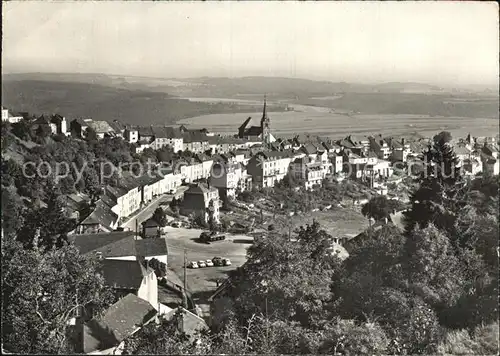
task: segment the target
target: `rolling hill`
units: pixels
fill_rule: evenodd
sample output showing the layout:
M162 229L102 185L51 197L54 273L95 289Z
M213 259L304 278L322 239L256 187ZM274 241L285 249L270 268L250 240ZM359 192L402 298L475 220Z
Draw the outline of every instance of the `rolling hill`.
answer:
M498 118L498 95L494 92L463 92L420 83L405 83L395 82L379 84L365 84L339 83L292 78L266 77L214 78L205 77L184 79L92 74L53 73L2 74L2 105L16 111L26 111L36 113L59 113L69 117L91 117L97 120L110 120L117 119L129 124L171 124L183 119L208 114L255 112L255 107L242 102L199 102L184 99L202 97L206 98L261 99L263 94L267 94L271 101L283 101L287 103L325 107L346 112L358 112L368 114L409 114L453 117ZM270 111L285 111L285 104L270 105Z
M245 104L192 102L188 100L172 96L163 92L135 88L126 89L106 85L81 82L37 80L3 80L2 85L2 105L14 111L25 111L36 114L47 113L59 113L69 118L82 117L90 117L96 120L119 120L125 123L146 125L157 124L171 124L181 119L206 114L240 112L246 112L254 108Z

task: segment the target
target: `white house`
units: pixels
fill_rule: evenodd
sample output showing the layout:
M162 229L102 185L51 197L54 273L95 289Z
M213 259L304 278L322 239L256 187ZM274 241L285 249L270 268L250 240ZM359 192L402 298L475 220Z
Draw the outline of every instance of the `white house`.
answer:
M22 120L24 118L20 115L9 112L9 110L5 108L2 107L2 121L4 121L12 123L16 123Z
M260 152L251 158L248 163L247 168L248 173L253 177L253 183L260 187L273 187L275 183L281 181L285 177L289 170L290 165L293 156L293 152L289 150L284 151L272 151Z

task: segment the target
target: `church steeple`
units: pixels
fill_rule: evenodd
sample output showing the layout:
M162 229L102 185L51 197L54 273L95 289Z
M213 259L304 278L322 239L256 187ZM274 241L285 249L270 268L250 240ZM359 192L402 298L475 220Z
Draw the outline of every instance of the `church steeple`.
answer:
M270 130L270 120L267 114L267 98L265 94L264 98L264 102L263 111L261 122L261 127L263 142L266 144L270 143L271 139Z
M263 110L262 121L268 120L267 114L266 101L266 95L264 95L264 103Z

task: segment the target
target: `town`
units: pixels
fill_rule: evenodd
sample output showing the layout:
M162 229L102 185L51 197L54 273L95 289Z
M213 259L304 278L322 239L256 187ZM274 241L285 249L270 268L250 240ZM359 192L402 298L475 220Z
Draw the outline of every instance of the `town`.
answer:
M405 232L404 213L412 208L410 192L416 179L427 169L426 150L441 134L451 146L461 178L471 181L499 175L498 137L467 137L456 139L445 131L434 138L416 137L349 136L338 139L301 134L291 138L275 137L264 97L261 121L252 127L249 117L232 137L186 127L134 127L115 120L108 122L77 118L69 119L59 114L35 116L2 108L2 169L9 181L22 185L22 179L16 175L26 171L29 162L33 173L40 172L36 158L24 161L22 170L16 160L16 153L36 152L41 147L60 144L70 146L79 144L113 146L126 151L117 153L117 157L131 155L139 163L147 161L147 172L135 172L131 163L124 169L102 172L92 187L71 180L73 186L64 188L55 201L49 192L46 200L38 198L28 203L41 209L58 206L64 219L71 221L66 230L56 229L51 232L65 237L84 256L97 256L105 285L110 287L115 301L96 319L92 304L75 308L67 320L75 335L74 347L77 352L105 354L122 352L127 339L136 333L138 323L181 317L182 332L194 338L198 330L218 328L227 306L220 301L227 297L228 272L244 270L246 262L246 246L281 232L289 238L300 231L294 222L311 216L315 224L328 214L334 219L343 214L365 216L369 224L355 219L349 228L333 230L336 235L328 235L329 252L345 261L357 240L366 238L366 234L390 226ZM61 183L71 176L71 171L60 177L51 172L43 178ZM37 227L34 241L54 238ZM117 151L113 148L92 162L110 160ZM56 165L66 153L54 152L48 167ZM116 335L112 340L98 332L99 328L109 329ZM2 236L13 224L3 215ZM340 186L354 191L339 193ZM117 325L117 312L122 321Z
M3 355L46 355L499 355L499 197L500 167L498 5L492 2L250 1L3 1L2 5L1 236L2 318L0 347Z

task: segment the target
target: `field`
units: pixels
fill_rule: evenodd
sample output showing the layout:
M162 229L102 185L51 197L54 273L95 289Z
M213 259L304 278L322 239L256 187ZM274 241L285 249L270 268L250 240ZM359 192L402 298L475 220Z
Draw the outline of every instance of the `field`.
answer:
M469 132L474 136L484 136L499 132L499 123L497 118L432 117L427 115L379 114L360 114L346 115L335 113L308 110L308 112L273 112L268 114L271 120L271 128L275 135L288 137L304 132L338 138L344 137L348 134L371 134L380 133L384 135L402 135L417 132L425 136L434 134L443 130L450 131L454 137L465 137ZM212 132L229 132L236 133L237 129L249 115L258 120L261 114L260 109L252 112L229 114L206 115L183 119L178 122L200 128L205 127Z
M426 84L414 83L395 83L373 84L338 83L291 78L263 77L170 79L96 74L29 73L2 75L2 105L14 111L26 111L37 114L44 113L60 113L70 119L77 117L91 117L97 120L118 120L129 124L152 125L190 124L196 127L205 127L212 131L236 133L237 127L250 115L260 119L263 95L267 93L272 128L277 135L291 136L297 133L307 132L339 137L349 133L371 133L410 134L416 132L423 134L432 134L441 130L449 130L457 136L465 136L469 131L474 135L479 136L498 132L498 90L477 90L458 88L442 88ZM286 105L293 108L296 112L284 112Z

